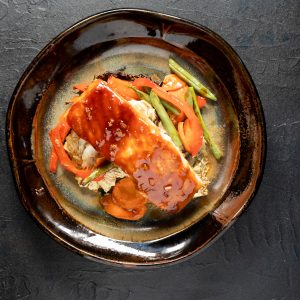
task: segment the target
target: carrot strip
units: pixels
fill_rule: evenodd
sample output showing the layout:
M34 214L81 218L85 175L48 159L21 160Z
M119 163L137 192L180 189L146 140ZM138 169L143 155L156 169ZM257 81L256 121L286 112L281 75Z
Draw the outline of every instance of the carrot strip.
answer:
M163 81L163 83L162 88L166 91L176 91L184 87L187 87L187 84L176 75L174 74L170 74L166 75Z
M200 96L196 96L196 98L198 105L200 109L204 107L206 104L206 99L204 97Z
M124 80L122 80L113 76L110 76L107 82L109 87L111 87L111 89L117 93L122 97L127 100L133 100L131 99L139 100L139 98L136 92L131 88L132 84L131 82Z
M73 88L74 90L78 90L79 92L83 92L88 88L88 84L80 83L81 84L77 84L73 86Z
M71 160L65 150L63 145L63 141L65 138L70 129L70 127L66 121L59 123L58 126L51 130L49 134L52 143L53 149L58 159L58 160L64 168L78 176L82 178L84 178L88 176L91 172L91 170L82 170L77 168ZM54 166L51 166L50 169L54 170ZM55 162L55 158L53 158L54 163Z
M203 142L203 135L202 128L194 112L192 107L186 102L181 101L181 100L165 91L150 80L146 78L137 78L133 83L134 86L138 88L145 87L149 87L153 89L154 93L163 99L172 104L180 110L184 112L188 119L190 128L194 135L194 139L192 147L187 147L191 150L189 152L193 157L197 154L201 147Z
M57 169L58 162L58 158L56 154L56 153L53 148L52 148L50 156L49 169L51 173L55 173Z
M102 200L102 203L106 212L111 215L117 218L129 220L137 220L143 217L146 211L146 205L145 207L146 200L145 195L139 191L138 191L134 182L131 178L125 177L119 181L113 189L112 194L104 197Z

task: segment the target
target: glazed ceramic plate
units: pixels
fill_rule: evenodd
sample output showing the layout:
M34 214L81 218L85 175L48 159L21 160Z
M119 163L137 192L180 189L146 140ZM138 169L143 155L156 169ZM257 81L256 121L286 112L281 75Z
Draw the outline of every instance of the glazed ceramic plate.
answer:
M48 234L62 244L84 256L123 265L152 265L170 263L186 257L202 249L230 225L243 210L255 192L263 169L265 134L262 108L254 85L246 69L233 49L219 36L203 26L171 16L149 11L132 9L120 9L94 15L72 26L49 43L33 61L21 78L12 97L7 115L7 136L11 164L22 202L26 209ZM218 163L212 156L208 156L210 168L208 175L210 182L208 196L193 199L179 214L171 215L152 208L142 220L134 222L115 219L101 210L98 194L79 188L72 175L61 169L54 175L49 172L48 165L51 146L48 136L49 130L55 126L59 117L66 109L66 102L75 95L71 88L75 83L90 82L96 76L108 71L114 72L121 70L130 74L154 75L161 77L170 72L168 66L168 57L173 57L192 73L206 83L218 98L218 102L209 101L203 113L204 119L225 155Z

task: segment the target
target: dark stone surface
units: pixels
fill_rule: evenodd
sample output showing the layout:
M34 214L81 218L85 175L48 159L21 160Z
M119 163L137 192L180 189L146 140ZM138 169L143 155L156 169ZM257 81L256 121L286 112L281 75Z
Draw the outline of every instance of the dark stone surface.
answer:
M0 226L1 230L0 245L0 299L222 299L299 299L300 291L300 111L300 2L296 0L259 1L233 0L178 1L174 0L164 1L111 1L11 0L0 0L0 80L1 84L0 119L0 151L1 155L0 172L0 192L1 198ZM46 43L63 30L77 21L96 12L118 7L135 7L152 9L186 18L203 24L214 30L227 40L239 54L253 77L264 107L267 127L268 143L266 166L262 183L250 207L224 235L204 252L178 264L157 269L145 270L122 269L89 261L63 248L41 231L26 213L19 200L10 170L5 141L5 118L9 99L20 76L30 62Z

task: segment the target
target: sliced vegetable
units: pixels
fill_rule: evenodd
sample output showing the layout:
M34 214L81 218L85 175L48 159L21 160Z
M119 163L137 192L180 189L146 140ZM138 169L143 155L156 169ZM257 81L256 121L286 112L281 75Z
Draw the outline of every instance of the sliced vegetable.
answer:
M218 160L223 156L222 152L212 139L208 130L204 122L199 108L194 89L192 90L193 100L195 112L198 118L203 130L203 134L205 139L209 146L215 158Z
M190 152L190 150L188 142L185 138L184 127L184 122L179 122L178 125L178 130L180 138L186 151Z
M192 108L184 101L182 101L176 97L166 92L150 80L146 78L137 78L132 84L138 88L146 86L152 88L154 93L159 97L174 105L177 108L184 112L188 119L190 119L190 126L193 132L195 139L194 145L198 146L195 147L193 153L190 155L195 156L201 148L203 140L202 128Z
M71 128L68 123L64 120L59 124L59 132L61 140L64 141L67 135L71 129Z
M188 89L188 87L186 84L185 86L177 90L173 91L169 91L168 94L176 97L183 102L186 102L186 93ZM179 122L183 121L187 118L182 110L181 112L177 117L176 115L174 119L173 117L173 121L175 121L175 124Z
M150 96L146 93L138 89L134 86L131 86L131 88L135 91L138 96L140 100L143 100L149 103L150 105L151 103Z
M84 178L91 174L91 170L86 170L78 169L73 163L66 152L63 145L63 141L61 138L61 132L64 132L68 127L69 126L66 121L62 122L58 126L51 130L49 134L52 144L54 150L57 156L59 161L64 168L78 176L82 178Z
M135 184L131 178L127 177L122 179L117 183L113 189L112 194L104 197L101 201L103 205L106 212L115 217L128 220L137 220L143 217L146 211L146 198L144 194L137 190Z
M147 93L143 92L136 88L137 87L132 86L131 88L135 91L141 100L145 100L146 101L150 104L151 104L150 97ZM167 102L163 100L160 100L162 105L168 110L174 114L177 115L181 114L180 113L180 111L173 106Z
M55 151L54 152L54 148L53 150L52 148L50 156L49 169L51 173L55 173L57 169L58 163L58 158Z
M113 76L110 76L107 81L108 85L111 89L117 93L122 97L127 100L129 100L134 99L139 100L139 98L136 92L131 88L131 84L129 81L123 80Z
M62 119L58 125L58 129L59 135L61 140L64 141L67 135L70 130L70 127L66 121L62 118ZM58 158L53 146L51 151L50 158L50 166L49 168L51 173L55 173L57 169L58 162Z
M169 74L167 75L166 75L163 81L163 83L162 88L166 91L174 91L186 86L186 83L182 80L175 74Z
M106 164L106 165L96 169L90 173L90 175L83 179L82 184L85 185L97 178L97 179L102 175L114 167L115 166L111 163Z
M191 153L195 153L197 146L197 144L195 144L195 140L194 135L192 129L190 125L190 120L188 119L183 122L179 122L178 125L178 129L179 135L184 146L187 152Z
M181 101L186 102L186 93L188 89L188 86L186 86L181 88L174 91L172 91L166 92L170 95L172 95L176 97L181 100Z
M204 107L206 104L206 99L203 97L198 95L197 97L196 95L196 98L198 105L200 109Z
M172 104L181 111L183 111L188 118L193 118L197 119L191 107L189 107L185 101L182 101L172 94L165 91L150 80L146 78L139 78L133 81L133 85L138 88L148 87L153 89L153 92L158 96L164 100Z
M190 86L187 90L185 95L187 103L192 107L193 107L193 98L191 88Z
M136 209L137 210L128 210L121 207L115 203L113 202L112 197L111 195L106 195L108 196L103 197L101 201L105 211L109 214L117 218L122 219L133 221L141 219L144 215L146 211L146 207L145 205Z
M160 99L162 105L170 112L177 116L180 115L181 112L172 105L165 101L161 99L161 101Z
M186 95L186 100L189 104L192 108L193 106L193 97L194 89L193 87L189 87L187 92ZM200 109L203 108L206 104L206 99L204 97L200 96L196 96L196 98L198 105Z
M88 84L80 83L82 84L77 84L73 86L74 91L75 90L78 90L79 92L83 92L88 88Z
M215 101L217 100L217 99L213 93L204 85L196 78L192 75L186 70L182 67L174 60L170 58L169 61L169 68L189 85L193 87L197 92L203 96Z
M128 177L125 177L119 181L113 189L112 194L113 198L115 201L117 203L123 208L131 210L137 209L140 206L144 206L144 205L146 201L145 195L137 189L135 184L132 178Z
M153 106L157 113L164 127L168 134L171 138L175 145L182 148L182 144L177 131L168 114L163 106L160 102L160 100L156 94L151 90L150 94L150 98L152 106Z

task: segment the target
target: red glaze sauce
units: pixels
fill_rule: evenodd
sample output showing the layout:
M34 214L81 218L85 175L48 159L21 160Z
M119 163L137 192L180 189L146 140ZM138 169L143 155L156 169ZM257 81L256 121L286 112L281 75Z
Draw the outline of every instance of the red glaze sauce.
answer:
M105 82L96 79L73 105L68 113L67 120L72 129L82 138L87 141L103 156L117 165L133 178L138 189L146 194L149 201L161 208L170 212L177 212L185 206L202 185L192 169L182 157L172 142L165 139L161 134L160 129L131 106L129 102L121 98L110 89Z

